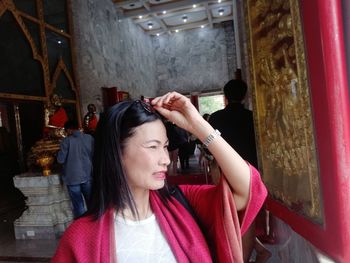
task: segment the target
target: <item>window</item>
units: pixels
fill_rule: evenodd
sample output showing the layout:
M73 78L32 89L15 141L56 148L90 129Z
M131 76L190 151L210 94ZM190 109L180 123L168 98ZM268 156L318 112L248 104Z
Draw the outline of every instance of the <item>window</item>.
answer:
M221 93L210 93L206 94L201 94L199 97L199 111L201 114L202 115L206 113L211 114L216 111L224 108L225 107L224 100L224 95Z

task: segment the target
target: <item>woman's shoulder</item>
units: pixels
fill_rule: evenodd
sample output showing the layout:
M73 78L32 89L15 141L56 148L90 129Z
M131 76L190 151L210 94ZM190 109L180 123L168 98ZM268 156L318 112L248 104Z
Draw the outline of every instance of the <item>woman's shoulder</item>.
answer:
M92 216L84 216L80 218L73 221L69 226L64 233L64 236L68 237L71 236L77 237L78 236L82 236L82 232L83 233L87 235L95 229L99 222L99 219L95 220Z

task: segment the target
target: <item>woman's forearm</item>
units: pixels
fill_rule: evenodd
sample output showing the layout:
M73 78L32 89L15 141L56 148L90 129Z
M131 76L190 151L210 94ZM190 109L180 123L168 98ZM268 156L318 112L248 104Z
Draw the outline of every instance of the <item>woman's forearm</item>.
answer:
M220 136L216 136L208 145L208 150L212 153L231 187L233 191L235 202L238 210L241 210L245 208L247 204L249 199L250 177L250 169L248 165L232 147ZM195 136L204 142L208 136L214 132L214 128L207 122L203 119L199 119L194 121L193 132Z

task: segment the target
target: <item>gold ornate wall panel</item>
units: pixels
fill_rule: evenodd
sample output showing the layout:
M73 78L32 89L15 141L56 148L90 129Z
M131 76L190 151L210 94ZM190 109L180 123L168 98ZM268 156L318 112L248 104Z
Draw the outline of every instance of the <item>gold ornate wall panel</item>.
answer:
M71 93L75 95L66 98L64 93L60 94L63 98L63 103L74 104L75 113L78 117L80 114L79 98L78 93L79 89L74 77L74 44L72 38L72 27L70 23L70 0L59 1L27 0L0 0L0 22L9 23L9 18L14 21L30 47L32 55L31 59L37 61L41 66L44 91L43 95L34 95L15 90L15 87L8 87L11 80L6 82L5 88L0 81L0 98L9 99L35 100L48 102L51 94L58 85L58 80L62 77L66 78L65 86L60 90L70 90L65 93ZM14 45L17 43L6 42L6 36L0 36L5 40L2 45L6 48L6 45ZM33 31L29 26L38 27L38 36L33 35ZM56 18L59 12L63 13L64 19ZM14 68L10 70L16 71L18 69Z
M259 160L263 176L272 197L286 205L291 210L316 222L322 223L322 211L317 154L315 143L311 104L310 99L302 29L298 1L294 0L248 0L245 7L247 24L249 31L249 53L251 76L251 82L253 86L254 108L255 122L257 129Z

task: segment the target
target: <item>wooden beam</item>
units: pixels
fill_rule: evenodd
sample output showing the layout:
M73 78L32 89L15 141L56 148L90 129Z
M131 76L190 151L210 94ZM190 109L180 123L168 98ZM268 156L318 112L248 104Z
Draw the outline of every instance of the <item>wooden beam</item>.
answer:
M192 4L199 4L208 2L208 0L179 0L181 1L173 2L168 2L164 4L160 4L158 5L152 6L151 10L141 9L136 10L124 11L124 16L125 18L142 16L146 15L150 15L158 13L160 13L165 10L167 11L176 10L180 8L184 8L189 7L194 5Z
M212 28L213 28L213 19L211 13L211 11L208 6L208 3L205 3L205 7L207 16L209 23L209 27Z
M153 19L157 21L163 29L164 31L168 31L168 29L166 25L156 14L152 14ZM149 12L151 9L148 2L143 2L143 5Z
M197 22L189 23L177 26L168 26L168 31L175 31L176 29L181 30L183 30L195 28L199 27L203 25L208 25L210 21L206 20L202 20ZM213 24L228 21L232 21L232 16L226 16L224 17L216 18L212 20ZM158 33L163 33L165 32L161 29L157 29L153 30L147 30L146 33L148 33L150 35L155 35Z

